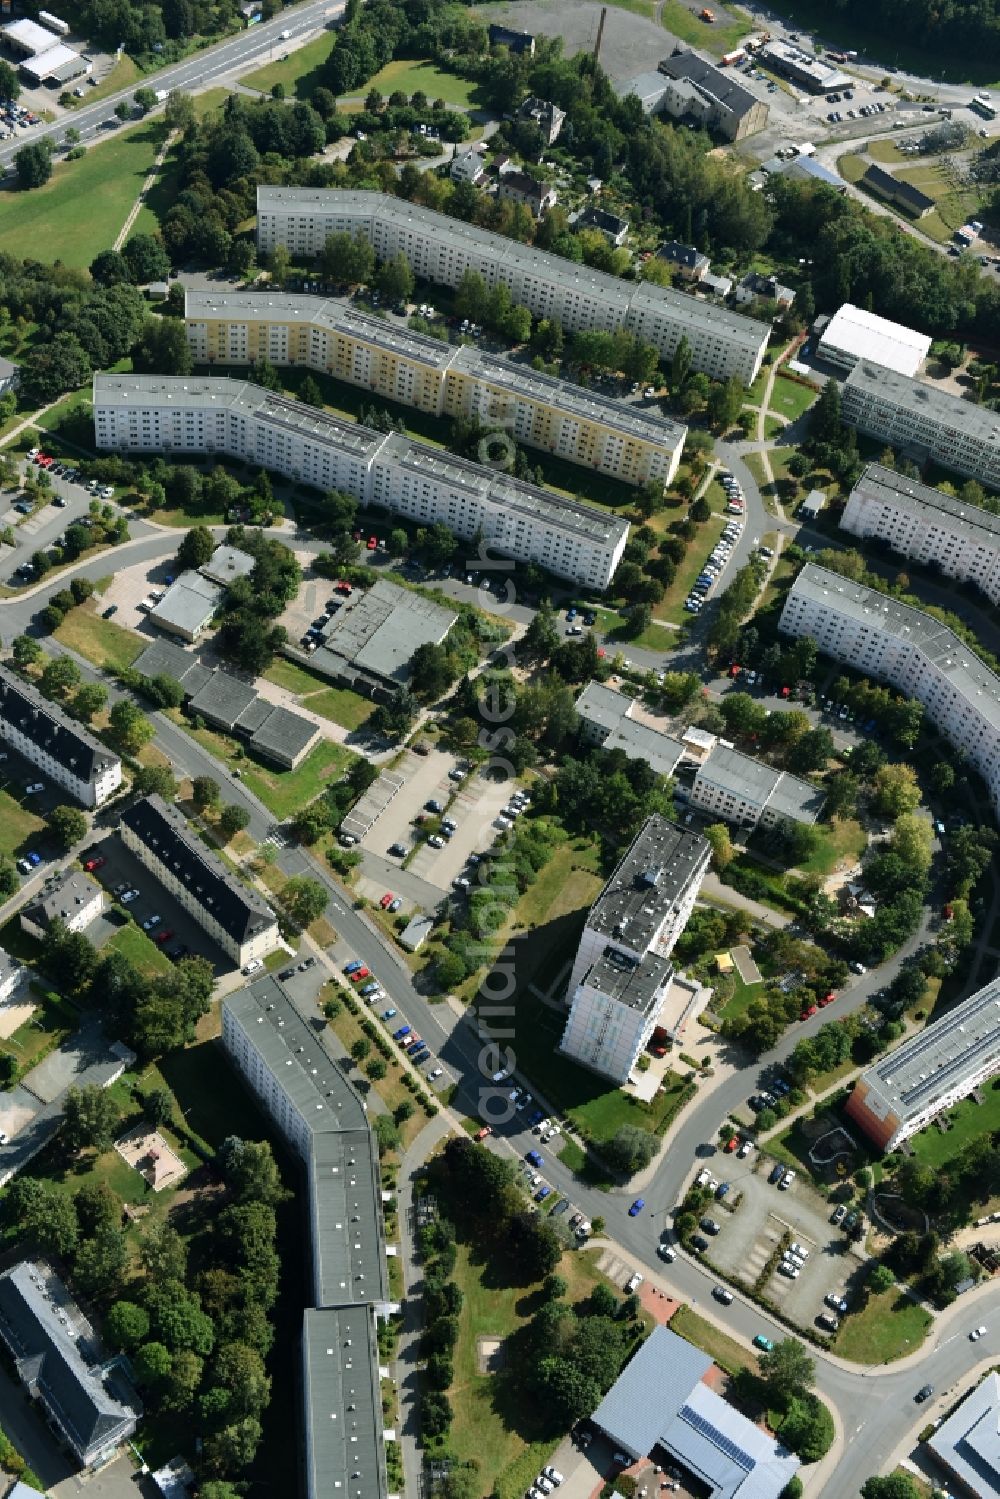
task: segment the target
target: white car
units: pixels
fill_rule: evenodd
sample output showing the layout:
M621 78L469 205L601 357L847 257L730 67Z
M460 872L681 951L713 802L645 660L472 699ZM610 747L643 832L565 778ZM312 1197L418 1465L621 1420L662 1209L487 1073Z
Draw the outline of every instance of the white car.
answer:
M556 1469L550 1465L543 1470L545 1475L554 1486L559 1486L565 1481L564 1476Z
M109 500L114 499L114 489L111 485L106 485L101 488L99 492L102 499Z
M161 923L162 919L159 914L153 914L141 923L143 931L148 932L152 930ZM258 959L258 966L261 966ZM248 971L245 968L244 972Z
M44 782L38 782L36 783L32 783L26 786L25 791L25 795L32 795L40 792L44 790Z
M810 1251L806 1248L797 1242L792 1242L789 1248L790 1252L803 1260L808 1259Z
M129 889L122 894L120 898L121 904L126 905L130 904L138 898L140 893L137 889Z
M787 1170L778 1185L778 1190L787 1190L796 1178L796 1172L792 1170Z
M428 1075L429 1079L433 1081L444 1075L442 1067L434 1067Z
M986 1334L988 1328L984 1325L981 1325L974 1329L969 1335L971 1341L977 1341Z
M242 971L245 976L249 976L263 968L263 964L262 960L258 958L253 958L244 967Z
M628 1280L625 1285L626 1292L631 1294L637 1290L638 1286L642 1283L644 1278L639 1272L635 1272Z
M737 1157L743 1159L750 1155L754 1147L752 1140L745 1139L737 1151Z
M779 1272L789 1278L795 1279L800 1276L800 1269L787 1261L783 1261L778 1267Z

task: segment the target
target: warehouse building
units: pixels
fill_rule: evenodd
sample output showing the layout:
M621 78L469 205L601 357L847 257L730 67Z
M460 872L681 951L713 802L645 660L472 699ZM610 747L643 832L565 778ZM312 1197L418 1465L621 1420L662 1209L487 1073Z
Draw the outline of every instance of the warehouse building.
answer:
M769 68L813 93L820 93L849 88L853 80L818 57L791 43L776 39L766 43L756 54L757 59L765 68Z
M167 804L157 793L140 799L123 812L119 823L123 843L241 969L253 959L263 959L281 943L277 919L271 907L204 844L176 806Z
M818 343L817 355L838 369L849 373L862 358L908 377L916 377L930 350L931 338L905 326L888 320L848 303L841 306L827 325Z
M769 105L755 95L743 78L731 69L722 69L688 49L679 49L658 64L659 73L667 80L666 90L656 103L656 110L676 118L690 117L708 129L717 132L729 141L741 140L765 128L769 115Z
M380 1365L376 1324L399 1309L389 1299L380 1164L362 1100L277 980L268 976L223 999L222 1038L228 1057L303 1164L306 1175L312 1279L310 1303L303 1316L301 1397L307 1499L325 1499L338 1492L352 1499L385 1499L388 1490L384 1445L395 1433L382 1427L381 1379L388 1374Z
M122 774L121 761L93 733L5 666L0 666L0 741L15 748L40 772L86 807L94 808L105 802L121 785Z
M691 347L693 368L719 380L735 375L749 385L758 374L767 344L768 332L761 324L675 291L646 283L630 283L396 197L369 192L258 186L258 248L263 255L282 243L297 257L319 255L331 233L362 233L383 261L404 253L416 276L446 286L456 287L467 269L481 273L489 289L505 284L515 302L526 306L535 317L557 318L566 332L627 330L653 345L663 357L672 355L683 336Z
M1000 517L949 494L877 464L869 464L850 493L840 521L841 528L862 539L876 537L907 558L938 569L943 575L976 585L993 604L1000 604Z
M632 484L660 479L666 487L676 475L688 429L683 425L468 346L457 346L385 321L340 299L326 301L312 296L235 292L187 291L185 307L188 341L196 364L252 365L265 358L275 366L303 366L439 417L471 416L483 424L505 429L516 441Z
M384 697L408 682L413 654L421 644L442 644L458 617L457 613L421 595L381 579L369 590L355 590L320 633L321 646L308 657L310 669L372 697Z
M1000 417L994 412L862 358L853 368L842 389L842 419L866 434L920 460L930 459L944 467L995 489L1000 489Z
M626 1083L653 1030L674 974L670 954L690 915L708 866L710 849L706 840L656 815L647 820L589 912L568 985L570 1008L560 1048L565 1055L619 1084Z
M802 569L787 596L778 625L781 632L799 638L807 636L815 640L822 653L921 701L928 717L957 750L963 753L983 778L1000 816L1000 679L945 626L923 612L825 569L809 563Z
M720 817L744 830L779 828L785 821L811 825L818 819L825 801L825 793L807 781L784 771L778 770L717 741L698 768L689 795L689 805L705 813Z
M403 515L425 526L441 521L462 539L481 538L483 545L516 560L535 563L554 574L598 590L607 588L626 544L629 524L614 516L434 448L398 433L382 434L248 383L224 379L96 374L93 386L95 437L102 450L228 454L323 490L339 489L372 506Z
M858 1078L846 1106L846 1113L883 1152L890 1152L1000 1071L1000 979L996 979L884 1056Z

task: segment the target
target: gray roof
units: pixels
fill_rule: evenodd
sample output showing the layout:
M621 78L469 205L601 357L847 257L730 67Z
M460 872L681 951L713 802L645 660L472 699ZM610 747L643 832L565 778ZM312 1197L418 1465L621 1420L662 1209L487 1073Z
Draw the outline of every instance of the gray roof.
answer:
M927 1439L926 1445L975 1499L997 1499L1000 1494L1000 1377L991 1371L957 1408Z
M73 719L59 706L43 697L36 687L26 682L5 666L0 666L0 725L7 725L21 733L39 749L49 755L74 777L85 783L93 783L108 768L118 762L118 756L111 751L85 726ZM0 726L0 738L5 737Z
M230 730L257 699L256 689L224 671L218 669L191 699L189 706L191 713L201 716Z
M988 1063L992 1070L1000 1070L1000 977L994 980L905 1041L863 1073L859 1081L863 1087L880 1095L903 1123L918 1114L941 1095L959 1087L966 1078L979 1072Z
M928 614L814 564L807 564L800 572L786 600L783 620L791 599L810 598L831 612L856 619L882 636L893 637L915 649L947 679L957 694L972 705L977 715L989 720L1000 731L1000 679L962 643L952 631Z
M647 1456L658 1446L702 1480L711 1499L777 1499L799 1465L799 1460L702 1382L713 1361L665 1327L657 1326L635 1354L592 1417L616 1445L632 1456Z
M50 1270L31 1261L22 1261L0 1276L0 1333L13 1355L21 1378L30 1389L37 1390L79 1459L86 1464L111 1441L124 1439L134 1428L140 1408L125 1404L103 1373L99 1351L90 1345L87 1336L75 1326L83 1319L60 1281Z
M35 925L46 929L55 918L68 922L77 914L80 908L92 902L95 896L102 893L102 887L85 871L67 868L53 880L45 885L40 893L22 911Z
M223 596L223 590L216 584L194 571L186 571L178 576L168 589L162 600L150 611L149 618L160 624L171 625L187 633L196 634L211 619Z
M602 746L606 751L621 750L631 759L643 759L657 775L672 776L684 754L684 748L678 741L656 729L625 716L611 731Z
M645 111L651 113L656 111L662 102L668 86L664 76L658 72L650 71L635 76L622 83L613 85L619 97L626 98L633 93L638 97Z
M0 356L0 380L7 380L19 370L20 366L4 356ZM19 1486L15 1485L15 1488Z
M120 820L141 842L157 861L167 866L177 880L186 886L193 899L204 908L234 941L241 943L275 926L277 918L269 905L256 891L246 884L201 840L176 806L167 803L157 793L141 799L123 811Z
M807 510L813 514L818 514L825 508L827 500L827 496L825 492L821 490L815 489L810 491L801 504L800 509Z
M620 692L595 679L586 684L576 701L576 712L585 722L593 723L610 730L618 725L622 718L627 717L632 705L632 699Z
M759 55L765 60L769 60L795 77L805 79L823 89L830 89L842 87L853 82L850 78L818 57L797 46L779 39L766 42Z
M744 84L733 70L720 69L690 50L680 49L658 63L660 73L677 80L686 80L695 86L698 91L736 115L743 115L762 101Z
M692 246L686 245L674 240L662 244L656 252L658 258L695 270L708 267L710 263L709 257Z
M383 1499L387 1486L381 1427L381 1399L378 1346L373 1310L359 1305L306 1310L303 1327L303 1397L306 1414L306 1477L309 1499L340 1493L347 1499Z
M780 815L802 823L815 823L825 802L825 793L804 779L774 768L717 741L697 772L694 785L704 782L714 785L738 798L743 798Z
M248 706L235 721L235 730L244 735L251 736L262 726L275 706L256 694Z
M320 730L312 721L283 707L273 705L260 698L258 706L267 711L262 721L252 734L251 745L261 755L283 763L292 761L309 748L320 735Z
M670 960L648 953L640 963L636 963L612 947L608 947L584 975L582 982L619 1003L644 1014L648 1013L661 998L674 971Z
M202 665L196 657L174 642L158 638L148 646L134 664L135 670L149 679L162 675L169 677L181 684L189 695L198 691L212 676L212 669Z
M426 643L441 643L456 620L457 614L418 593L380 579L368 591L356 590L323 630L324 645L310 657L310 664L318 670L343 663L381 678L403 682L409 677L409 663L417 646ZM340 658L329 663L327 657Z
M0 948L0 989L13 977L17 977L22 971L23 965L7 953L4 949Z
M645 950L669 911L697 877L703 872L709 858L709 844L699 835L682 829L655 813L644 824L594 904L587 919L587 927L611 937L620 937L633 950Z
M799 180L812 179L829 186L833 187L842 192L846 190L846 183L837 173L828 168L811 156L800 155L792 159L767 164L767 169L772 172Z
M991 551L1000 547L1000 516L876 463L868 464L851 493L876 501L891 504L894 509L901 500L905 509L932 522L939 516L947 518L948 529Z
M912 184L899 178L876 163L869 165L862 178L862 185L869 187L881 196L886 196L905 204L916 212L925 213L935 206L935 200Z
M256 560L252 555L223 543L217 547L208 563L204 564L199 570L204 576L220 584L224 585L241 576L249 576L256 564Z

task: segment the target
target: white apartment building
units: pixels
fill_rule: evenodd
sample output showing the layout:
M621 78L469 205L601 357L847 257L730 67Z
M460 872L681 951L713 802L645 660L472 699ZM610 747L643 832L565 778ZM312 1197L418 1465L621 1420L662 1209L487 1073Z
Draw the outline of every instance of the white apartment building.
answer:
M23 930L40 941L44 941L53 922L58 920L72 933L82 932L104 909L105 899L102 887L88 873L70 868L63 871L45 885L39 895L19 911L20 923Z
M905 1041L859 1076L846 1106L846 1112L884 1152L891 1151L1000 1071L1000 979L996 979Z
M262 959L281 944L276 914L255 891L243 883L197 835L178 808L165 802L157 793L141 799L121 813L120 830L123 843L195 919L229 957L241 968L254 959Z
M1000 490L1000 417L996 413L863 358L853 368L842 389L842 415L845 422L919 460L929 458L956 473L970 477L991 488Z
M811 824L818 820L826 795L806 780L776 769L717 741L697 770L688 798L690 805L701 811L721 818L742 829L771 828L788 821Z
M905 605L811 563L802 569L787 597L779 623L780 631L798 638L811 636L823 653L920 700L930 720L957 750L963 752L985 781L1000 816L1000 680L949 629L920 610Z
M691 913L708 866L710 850L706 840L654 814L642 828L590 911L569 981L570 1009L559 1050L593 1071L624 1084L653 1031L674 971L669 956Z
M366 313L345 300L276 293L187 291L185 308L187 335L194 362L204 365L252 365L265 358L276 366L303 366L439 417L465 416L508 432L514 440L634 485L657 479L667 486L676 474L687 433L685 425L482 352L476 346L455 346Z
M417 276L440 285L456 286L467 269L480 273L489 288L506 284L514 301L527 307L535 317L557 318L566 331L625 329L652 343L664 357L672 355L683 335L692 349L693 368L719 380L735 375L749 385L758 373L768 341L767 326L668 288L624 281L399 198L371 192L262 186L258 188L258 249L266 255L281 243L297 257L318 256L331 233L363 233L381 261L403 253Z
M840 522L841 528L862 539L874 537L886 542L895 552L920 563L938 567L944 575L975 584L993 604L1000 602L1000 517L878 464L869 464L849 496Z
M84 806L94 808L106 801L120 787L122 776L121 761L83 725L72 719L56 704L47 700L35 688L4 666L0 666L0 739L16 749L51 782L65 790Z
M403 515L424 526L441 521L462 539L481 537L484 545L519 561L536 563L555 574L600 591L609 584L626 543L629 525L618 517L449 454L398 433L381 434L248 383L223 379L97 374L93 386L95 435L98 448L111 450L228 454L323 490L340 489L365 504Z

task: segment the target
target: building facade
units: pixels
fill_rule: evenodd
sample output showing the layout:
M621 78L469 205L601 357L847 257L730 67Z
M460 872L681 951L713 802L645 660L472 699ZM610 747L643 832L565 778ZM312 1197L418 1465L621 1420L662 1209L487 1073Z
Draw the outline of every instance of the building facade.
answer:
M990 488L1000 490L1000 416L987 409L866 360L859 360L842 388L842 418L861 431L921 461L929 459L954 472L970 477Z
M658 64L659 73L667 80L666 90L657 101L656 109L677 118L689 116L731 141L740 140L764 128L769 117L769 105L755 95L742 78L733 71L717 67L689 49L679 49Z
M687 432L687 427L467 346L456 347L360 311L347 302L295 295L188 291L185 310L188 340L195 363L211 365L252 365L265 358L276 366L303 366L439 417L465 416L508 431L514 440L634 485L660 480L666 487L675 477Z
M82 724L70 718L58 705L45 699L35 688L4 666L0 666L0 740L9 744L51 781L66 791L84 806L94 808L108 800L120 786L122 777L121 761Z
M869 464L848 497L840 522L841 528L862 539L876 537L898 553L921 564L938 568L943 575L975 584L993 604L1000 603L1000 517L878 464Z
M178 809L156 794L143 798L122 812L120 827L122 841L240 968L257 958L261 960L281 944L276 914L255 891L243 883L199 838Z
M721 818L744 830L769 829L790 821L811 825L817 820L825 800L824 792L810 783L785 771L780 771L720 743L716 743L705 760L699 766L689 793L689 804L698 810Z
M656 815L647 820L589 912L567 988L571 1006L559 1049L586 1067L620 1084L625 1083L654 1029L673 974L670 954L690 915L709 863L710 849L706 840Z
M397 433L381 434L250 384L218 378L94 375L94 418L97 447L107 450L229 454L323 490L340 489L368 505L405 516L424 526L440 521L462 539L480 538L483 545L519 561L536 563L552 573L599 590L608 587L626 543L629 523L497 471L458 458Z
M720 380L735 375L749 385L759 372L769 333L761 324L667 288L624 281L399 198L368 192L262 186L258 188L258 248L265 255L281 243L297 257L314 257L321 252L329 235L339 232L362 233L383 262L402 252L417 276L440 285L456 287L467 269L482 275L489 289L505 284L515 302L525 305L535 317L557 318L566 332L627 330L655 346L661 355L671 356L683 336L689 341L694 369Z
M922 702L927 715L949 742L965 755L984 780L1000 816L1000 679L946 627L920 610L905 605L811 563L803 568L787 596L778 626L783 633L796 637L811 636L823 653Z
M884 1152L890 1152L1000 1071L1000 979L996 979L904 1042L858 1077L845 1111Z

